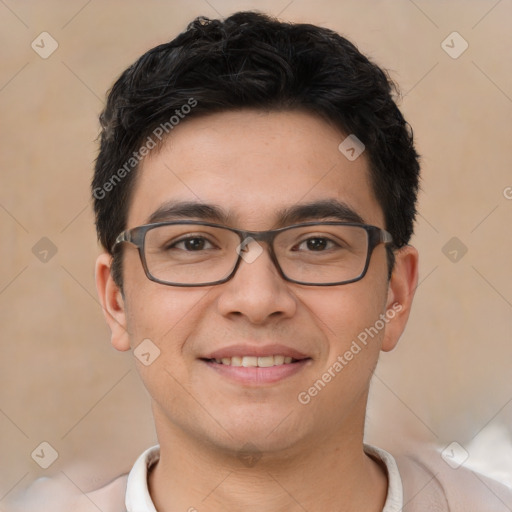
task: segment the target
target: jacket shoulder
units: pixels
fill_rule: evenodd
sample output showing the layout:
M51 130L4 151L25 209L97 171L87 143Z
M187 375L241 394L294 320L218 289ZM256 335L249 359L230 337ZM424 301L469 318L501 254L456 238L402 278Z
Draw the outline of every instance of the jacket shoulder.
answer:
M50 478L46 477L37 479L25 490L6 502L6 512L70 512L99 512L125 512L125 498L127 475L121 475L100 488L87 492L83 492L63 473Z
M426 510L433 512L512 512L512 489L498 482L457 464L450 465L442 458L441 453L432 447L417 449L394 456L402 479L404 494L404 505L403 512L422 512Z

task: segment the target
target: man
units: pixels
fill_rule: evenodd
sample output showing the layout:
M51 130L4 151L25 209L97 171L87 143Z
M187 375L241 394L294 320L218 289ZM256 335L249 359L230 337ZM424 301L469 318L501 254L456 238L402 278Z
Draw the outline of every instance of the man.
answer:
M411 132L392 98L394 88L384 72L361 54L350 42L330 30L309 25L282 23L257 13L237 13L223 21L198 18L175 40L150 50L122 74L110 92L101 120L103 130L92 188L99 239L104 249L96 264L97 288L116 350L134 350L140 375L150 394L159 445L144 452L129 473L103 488L70 502L74 508L140 512L209 511L365 511L512 510L510 491L460 468L456 474L435 452L399 458L362 442L370 381L381 351L393 350L406 325L418 278L418 253L408 242L413 232L420 167Z

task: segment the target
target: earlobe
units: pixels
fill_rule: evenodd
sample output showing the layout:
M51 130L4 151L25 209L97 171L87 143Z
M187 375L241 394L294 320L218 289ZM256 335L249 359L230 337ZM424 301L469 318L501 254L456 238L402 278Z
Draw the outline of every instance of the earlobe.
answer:
M105 318L111 330L111 344L118 350L123 351L130 350L130 342L127 330L126 313L124 300L120 288L114 281L111 275L111 268L112 258L110 254L104 252L97 257L95 273L97 291L100 300Z
M390 351L395 347L406 326L409 316L418 280L418 252L414 247L407 245L396 251L395 256L395 263L390 281L388 287L388 294L386 308L386 315L389 319L389 323L387 324L382 344L382 351Z

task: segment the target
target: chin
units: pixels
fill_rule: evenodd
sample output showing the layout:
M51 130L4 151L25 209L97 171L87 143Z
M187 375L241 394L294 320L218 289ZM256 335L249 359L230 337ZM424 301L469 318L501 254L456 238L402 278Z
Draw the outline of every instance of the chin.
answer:
M293 421L289 410L276 412L275 404L266 415L260 408L256 411L252 410L250 415L247 407L231 416L227 413L223 416L227 421L221 422L225 430L216 430L220 437L212 441L219 447L237 454L240 450L270 453L281 453L300 443L302 437L301 433L305 428L301 428L297 425L297 421Z

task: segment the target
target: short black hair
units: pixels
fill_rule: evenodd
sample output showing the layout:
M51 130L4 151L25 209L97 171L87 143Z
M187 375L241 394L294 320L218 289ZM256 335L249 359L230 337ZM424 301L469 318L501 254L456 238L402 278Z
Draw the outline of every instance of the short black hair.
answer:
M106 105L100 117L102 129L92 188L98 238L104 249L111 253L117 235L125 229L129 205L139 163L150 149L161 142L182 119L231 110L256 109L267 111L298 110L309 112L335 124L345 136L354 134L364 144L374 193L383 211L386 227L395 240L390 254L390 273L393 263L392 249L407 245L413 232L419 183L419 157L414 147L412 131L394 101L399 91L385 71L365 57L352 43L334 31L314 25L283 22L260 12L237 12L224 20L198 17L190 23L185 31L171 41L151 49L121 74L109 92ZM112 274L117 284L121 285L120 263L114 258Z

